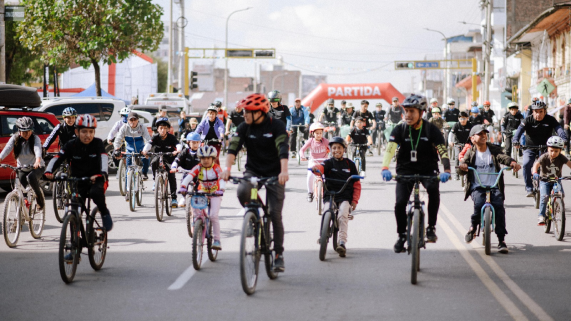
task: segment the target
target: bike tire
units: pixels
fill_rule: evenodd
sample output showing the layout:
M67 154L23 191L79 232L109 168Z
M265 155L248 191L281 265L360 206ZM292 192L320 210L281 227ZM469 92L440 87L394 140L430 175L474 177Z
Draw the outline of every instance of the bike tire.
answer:
M485 248L485 253L486 255L490 255L491 251L491 237L492 215L490 207L486 207L484 211L484 221L483 223L484 227L484 231L483 240Z
M417 284L417 274L419 269L420 251L420 213L419 209L414 209L412 229L411 242L411 250L410 250L412 258L411 275L411 284Z
M565 235L565 206L563 198L558 198L557 197L553 216L554 222L554 232L555 236L558 241L562 241Z
M361 175L361 161L357 159L353 162L355 162L355 164L357 171L358 175Z
M333 230L333 234L332 238L333 238L332 246L334 251L337 251L338 241L338 234L339 230L338 228L334 226Z
M253 211L250 210L245 212L240 243L240 274L241 284L244 292L249 295L254 294L257 282L259 270L260 252L256 245L258 236L261 231L256 215Z
M108 241L107 236L107 232L103 226L102 216L97 207L94 207L91 212L91 217L88 221L87 227L88 239L88 252L89 262L92 268L97 271L101 269L104 263L106 257L107 243Z
M378 140L377 143L376 147L377 149L377 153L379 157L381 155L382 141L382 140L380 136L376 139ZM379 135L381 135L380 133Z
M52 188L52 200L53 208L56 219L59 223L63 223L63 216L65 213L65 207L64 197L65 187L64 182L58 181L54 181Z
M272 280L278 279L278 272L273 271L274 254L273 253L274 249L273 228L273 223L268 218L267 227L267 232L265 235L270 239L265 243L267 244L266 248L264 252L264 262L267 276Z
M331 227L332 223L331 216L332 213L328 210L324 212L322 219L320 238L320 245L319 258L321 261L325 261L327 248L328 243L331 232Z
M192 258L193 266L195 270L200 270L202 262L203 252L203 242L204 238L203 236L204 230L202 218L198 218L195 223L195 231L193 236L192 247Z
M539 190L538 188L534 194L535 206L536 209L539 209L540 199L540 195Z
M71 212L67 212L62 225L62 229L60 234L60 238L58 255L60 276L65 283L68 284L72 282L75 276L80 255L79 240L77 240L77 234L79 227L75 213ZM65 262L65 256L70 253L72 254L72 258L71 262Z
M163 198L165 201L165 205L164 205L167 216L171 216L172 214L172 198L170 192L170 185L167 176L167 179L165 180L163 192L164 193Z
M142 206L143 190L143 183L141 174L139 173L137 176L138 183L137 186L137 191L136 196L137 206Z
M162 200L163 194L162 190L163 186L162 177L158 175L155 185L155 205L156 217L159 222L163 221L164 211L164 201Z
M125 196L127 192L126 170L126 168L125 164L123 160L120 160L118 168L118 172L117 175L119 182L119 189L121 196Z
M316 205L318 213L318 215L322 215L323 209L323 182L321 181L319 181L315 184L317 184L316 190L317 195L316 199L317 203Z
M36 211L36 198L34 197L30 203L30 219L28 223L30 232L33 238L37 239L41 238L43 231L45 223L45 208L39 212ZM43 194L42 190L39 192Z
M136 201L135 182L135 175L133 172L130 176L129 183L128 196L129 194L129 208L131 212L134 212L136 207Z
M6 243L8 247L12 248L16 247L20 235L22 222L21 217L21 213L18 196L15 191L9 193L5 199L3 211L3 235Z
M548 234L551 230L551 228L552 220L555 219L555 209L554 207L555 199L549 198L548 202L549 201L551 206L547 206L546 211L546 215L544 221L545 221L545 225L543 226L544 232L544 233ZM551 212L551 213L548 212L552 211Z
M209 237L207 238L207 242L208 256L209 260L213 262L216 261L218 253L218 250L214 250L212 247L213 239L212 229L213 230L212 224L209 224L209 234L208 232Z
M186 217L186 224L189 236L190 237L192 238L193 236L193 221L192 223L193 218L193 214L192 209L190 205L190 199L189 197L185 197L186 207L185 205Z

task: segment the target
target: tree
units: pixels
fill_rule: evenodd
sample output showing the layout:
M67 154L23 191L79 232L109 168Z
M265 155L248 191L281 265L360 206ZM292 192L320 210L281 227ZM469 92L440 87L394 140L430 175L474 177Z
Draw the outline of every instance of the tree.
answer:
M167 91L168 66L167 62L165 62L157 56L152 53L148 52L145 52L145 54L152 58L155 63L156 61L157 65L157 92L161 93Z
M20 84L31 81L31 80L36 78L37 75L33 75L30 68L34 61L39 60L39 55L32 52L21 44L16 33L16 25L20 22L8 21L6 23L6 77L7 83Z
M26 17L33 17L22 22L17 26L21 42L34 53L42 54L51 64L75 62L86 69L92 64L95 71L95 79L97 95L101 96L100 62L107 64L120 62L127 58L135 49L149 51L156 50L163 36L164 26L161 20L163 12L159 5L152 4L149 0L23 0L21 2L25 7Z

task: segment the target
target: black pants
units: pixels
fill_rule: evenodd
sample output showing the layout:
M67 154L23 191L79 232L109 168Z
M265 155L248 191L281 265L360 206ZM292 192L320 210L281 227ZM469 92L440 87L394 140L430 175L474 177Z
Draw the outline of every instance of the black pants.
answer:
M570 149L571 134L571 130L569 129L567 129L566 132L567 139L566 142L566 151L567 155L569 155Z
M362 146L358 148L360 157L361 157L361 169L362 171L366 171L366 153L368 149L368 147L366 146ZM354 148L353 153L355 154L357 151L357 147L352 147ZM357 170L359 170L358 167Z
M505 154L511 157L512 152L512 148L513 142L512 143L513 137L514 136L510 133L511 134L504 134L505 138L504 143L504 148Z
M290 151L294 152L298 150L297 149L296 143L298 130L294 128L292 131L292 133L289 138ZM304 137L307 141L308 137L308 132L306 127L304 126L300 126L299 129L303 134Z
M395 213L397 224L397 233L406 233L407 225L407 217L406 208L412 191L414 187L414 183L412 182L397 181L396 186L396 196ZM436 224L440 200L439 185L439 181L427 180L421 180L422 185L425 187L428 195L428 226L435 226Z
M164 159L164 163L166 171L169 172L168 174L168 178L171 197L174 200L176 200L176 193L177 189L176 178L175 173L170 173L170 163L171 165L172 161ZM155 181L156 174L159 164L159 157L155 157L151 162L151 165L153 173L153 178Z
M23 187L27 187L29 184L33 190L36 195L37 204L43 209L45 205L45 199L41 190L40 183L39 181L45 171L45 167L41 167L28 172L20 171L18 172L18 176L19 180Z
M106 204L105 196L104 191L104 178L98 178L93 185L91 182L80 182L78 185L79 193L85 206L85 201L88 195L90 196L93 202L98 208L102 215L109 215L110 213Z

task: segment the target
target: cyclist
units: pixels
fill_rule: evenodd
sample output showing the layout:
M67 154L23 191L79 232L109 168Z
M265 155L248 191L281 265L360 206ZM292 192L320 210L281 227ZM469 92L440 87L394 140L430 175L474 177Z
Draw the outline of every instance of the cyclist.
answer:
M273 270L279 272L285 271L283 255L283 246L284 230L282 220L282 212L285 196L285 183L289 180L288 167L288 154L289 148L287 140L287 134L285 123L275 120L268 116L269 109L268 100L262 94L251 94L239 103L245 110L245 122L238 127L236 133L232 136L226 161L226 167L220 178L228 181L232 165L242 146L246 146L247 152L247 158L245 176L268 177L278 176L279 184L266 186L269 212L272 222L274 234L274 248L276 253ZM237 194L242 206L251 198L249 183L242 183L238 188Z
M513 132L517 129L524 119L523 115L518 111L519 107L516 102L512 102L507 105L508 110L502 119L501 124L501 131L505 137L505 153L511 157Z
M355 124L356 128L353 128L349 134L347 135L346 140L350 144L352 140L356 144L365 144L369 146L372 145L372 139L370 133L368 129L364 127L365 121L361 116L355 117ZM367 150L368 146L362 146L358 148L361 159L361 175L365 177L366 165L366 161L365 154ZM357 153L357 149L355 149L354 153Z
M545 145L552 134L554 130L565 142L566 136L564 130L553 116L547 114L547 107L544 102L537 100L531 104L532 114L525 118L523 122L519 126L511 142L517 145L518 149L520 139L524 132L526 133L525 137L527 146L532 146L532 148L526 148L523 153L523 174L526 187L527 197L534 197L531 171L534 161L542 154L541 149L533 148L533 146Z
M267 97L270 102L270 110L267 115L275 119L281 120L286 126L286 130L289 131L288 124L291 120L291 115L289 110L287 106L281 104L282 98L281 94L278 90L274 90L269 93Z
M571 143L570 145L571 135L570 125L571 121L571 98L567 101L567 105L564 108L563 120L564 122L564 128L566 133L567 139L565 143L566 149L566 155L570 157L570 149Z
M473 239L481 218L481 210L486 201L486 192L475 178L474 172L468 172L468 167L473 167L480 173L490 173L499 172L502 165L511 166L516 172L522 167L515 160L503 153L501 147L487 142L487 138L488 130L482 125L475 125L470 132L470 139L473 145L465 154L459 169L461 175L468 175L464 201L471 195L474 205L474 212L471 217L471 226L465 237L466 243L470 243ZM508 234L505 225L505 214L504 201L505 197L504 186L504 179L502 175L500 179L498 189L492 189L490 193L490 202L494 208L495 222L495 232L498 238L498 249L500 253L508 253L508 248L505 242L505 235ZM496 182L496 175L479 175L482 185L491 186Z
M130 153L132 152L139 153L143 150L145 142L150 140L151 138L147 129L146 126L139 122L139 116L136 112L130 111L127 117L128 120L127 125L122 126L117 134L113 144L115 157L121 159L121 147L125 140L126 152ZM142 162L143 166L142 170L143 180L147 180L148 176L149 160L143 157ZM132 157L128 156L126 160L126 165L131 167L132 161ZM128 195L125 195L126 201L128 201Z
M482 115L480 115L480 110L478 107L476 102L473 102L471 107L469 120L470 122L473 126L478 125L484 124L484 119Z
M212 146L205 145L199 149L197 153L200 160L200 163L192 168L191 172L182 181L180 191L184 196L187 191L187 186L196 178L198 182L197 192L208 193L214 193L222 195L224 191L226 182L220 178L222 171L221 167L214 162L217 156L217 150ZM217 197L210 197L210 210L209 215L213 230L213 240L212 249L221 251L219 213L222 200L222 196ZM199 216L201 210L193 209L194 215Z
M383 137L382 133L385 129L385 122L384 120L386 115L386 111L382 109L382 103L377 103L376 105L376 109L373 113L373 120L374 118L376 124L375 131L373 131L373 141L377 141L377 137L378 135L381 142L384 137Z
M341 109L342 111L346 108L347 102L344 100L342 100L341 103Z
M303 133L305 139L307 139L307 131L306 129L309 125L309 112L307 108L301 105L301 99L296 97L294 106L290 108L291 120L291 125L306 125L299 128ZM292 158L295 158L297 148L296 144L298 129L293 129L292 130L290 126L290 138L289 143L292 154Z
M176 173L178 166L186 170L190 170L200 163L197 153L198 149L200 146L201 139L199 133L192 132L187 135L186 140L188 143L176 157L171 166L170 173ZM183 207L186 205L184 201L179 202L179 207ZM189 173L184 173L182 178L183 180Z
M326 160L323 165L315 164L312 169L315 172L320 171L326 179L325 183L329 191L339 191L345 183L339 181L346 181L351 175L358 175L355 164L350 160L343 157L347 147L345 141L340 137L333 137L329 143L333 157ZM340 257L346 257L346 248L349 216L350 210L355 210L359 201L361 192L361 185L359 180L351 182L342 194L336 195L335 199L339 209L338 219L339 225L339 242L336 249ZM333 180L327 180L328 178Z
M151 125L153 131L156 135L158 133L158 129L156 125L156 123L159 118L163 118L167 117L167 107L166 105L163 105L159 106L157 115L153 118Z
M352 103L348 103L345 108L341 113L341 126L351 126L351 123L353 119L353 115L355 111Z
M388 120L394 124L398 124L402 119L403 121L405 113L402 106L399 105L399 100L397 97L393 97L392 102L393 104L389 110L387 114Z
M434 107L432 110L432 118L430 118L428 122L429 122L434 125L441 131L443 131L443 128L448 127L448 125L445 120L441 117L441 111L439 107Z
M412 94L402 103L405 110L405 123L396 126L392 131L383 163L382 172L383 179L387 181L391 180L392 175L388 167L396 151L397 145L400 146L397 158L396 173L402 175L418 174L423 175L435 175L439 173L438 162L438 154L444 167L444 173L440 173L440 180L443 184L450 179L450 164L443 135L434 125L422 120L423 113L426 112L427 106L426 99L422 96ZM395 213L397 224L398 239L394 246L395 253L405 252L407 218L406 209L414 183L412 182L397 181L396 188L396 196ZM439 183L431 180L422 180L422 184L426 188L428 195L428 226L426 230L427 242L433 243L437 241L436 231L435 227L440 200Z
M430 120L432 117L432 109L438 107L438 100L435 98L431 98L430 103L430 107L429 105L428 110L424 118L428 120Z
M353 117L353 121L351 126L351 130L355 130L353 128L356 124L356 119L357 117L361 117L364 124L364 128L368 129L369 133L377 126L375 119L375 118L372 113L368 111L369 102L366 100L362 100L361 102L361 106L360 110L354 113ZM371 156L373 156L372 152L370 149L367 153Z
M222 102L220 101L215 101L214 104L217 110L217 115L216 115L223 123L225 125L229 117L227 112L222 106Z
M167 171L169 171L168 178L172 201L171 207L177 207L178 205L176 195L176 178L174 173L170 173L170 164L172 164L176 155L180 151L181 146L175 136L169 133L171 126L167 117L163 118L159 118L156 123L158 130L158 134L155 134L145 145L142 154L146 156L153 146L156 153L166 153L170 152L174 154L170 155L164 155L163 160ZM157 171L159 164L159 157L155 156L151 162L151 165L153 173L153 179L155 180Z
M566 165L571 168L571 161L561 153L564 146L565 141L558 136L551 136L547 142L547 152L540 156L533 166L532 171L534 179L539 179L539 177L546 178L553 177L558 178L562 177L562 169L564 165ZM544 181L540 181L540 203L538 221L538 225L545 225L545 216L547 201L553 187L554 183ZM538 170L541 166L541 174L538 174ZM563 194L563 187L560 183L561 187Z
M340 112L338 108L334 107L334 100L335 99L331 98L327 100L327 105L323 110L319 118L319 122L324 122L337 124L337 119L340 114ZM337 128L334 133L337 134Z
M123 125L125 125L128 121L128 116L131 111L131 109L127 107L125 107L121 109L119 113L121 117L121 119L116 122L109 133L107 139L107 143L109 144L113 144L116 136Z
M77 116L77 111L72 107L68 107L63 110L62 115L64 121L56 126L48 137L45 141L43 147L44 150L48 150L54 141L59 137L59 146L60 148L64 145L70 140L76 138L75 128L75 123Z
M329 152L329 141L323 137L323 132L325 128L321 123L315 123L310 126L310 135L312 136L304 145L299 152L305 155L305 150L310 149L310 155L311 159L308 164L308 168L313 168L314 165L322 162L326 159ZM315 176L309 171L307 177L308 202L312 202L314 197L313 190ZM304 156L301 160L305 161L307 160Z
M458 108L454 108L456 103L454 99L450 98L447 102L448 108L442 115L445 121L448 122L458 122L459 120L459 116L460 112Z
M203 118L197 128L195 132L201 135L202 140L207 141L214 140L218 140L218 142L214 141L207 143L216 148L218 154L215 161L218 164L220 164L218 155L219 155L221 147L221 140L223 139L225 130L223 122L217 116L217 110L215 106L211 105L207 110L207 117Z
M244 112L243 108L239 105L236 105L235 110L229 113L228 119L226 123L226 130L225 134L228 135L230 134L230 128L239 126L244 120Z
M482 112L482 116L484 119L484 124L487 125L493 125L494 123L493 117L495 116L495 112L492 110L491 109L491 105L489 101L485 101L483 107L484 105L484 109Z
M178 130L180 139L182 140L185 136L185 132L187 132L189 127L190 127L189 122L189 121L186 116L186 112L185 111L181 111L179 115L180 117L178 121L179 128Z
M452 137L449 141L450 146L456 149L455 153L457 154L456 161L456 166L460 165L459 164L460 158L459 156L463 149L464 144L468 143L470 132L473 126L468 120L468 114L462 110L459 115L459 121L453 127L451 131ZM459 175L457 170L454 179L459 181ZM455 143L463 144L460 146L455 148Z
M18 167L25 166L31 166L32 168L23 169L17 174L21 184L25 187L29 184L36 195L37 203L36 208L38 212L44 210L45 204L45 199L41 189L39 181L44 171L45 164L42 158L42 150L41 139L34 132L34 122L30 117L24 116L16 120L15 125L18 129L18 133L11 136L0 154L0 162L6 158L13 150Z
M188 133L196 131L196 129L199 123L197 119L193 117L189 121L190 128L189 129L186 133L188 136Z
M64 145L56 156L51 160L46 169L45 174L46 178L53 179L53 171L58 168L65 160L70 161L71 177L92 177L89 182L80 182L78 185L80 197L84 200L88 194L96 206L101 214L104 228L108 231L111 231L113 227L113 222L105 200L105 194L108 184L108 157L102 140L94 136L97 125L96 119L89 114L78 115L76 122L76 134L77 138L71 140Z

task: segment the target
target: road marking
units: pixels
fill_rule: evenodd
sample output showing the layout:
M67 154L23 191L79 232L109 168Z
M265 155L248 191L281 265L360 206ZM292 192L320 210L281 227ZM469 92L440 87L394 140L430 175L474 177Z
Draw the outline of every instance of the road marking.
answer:
M482 251L482 246L478 246L475 242L471 242L472 247L480 250L476 251L494 272L524 305L540 320L546 320L550 321L553 320L534 300L521 289L493 259ZM461 235L464 233L465 229L461 224L445 206L441 204L440 209L451 222ZM459 239L454 235L456 242Z
M179 276L175 282L168 287L168 290L178 290L180 289L195 275L196 271L193 266L194 265L191 265ZM201 264L201 267L203 267L209 262L207 261L206 261Z

